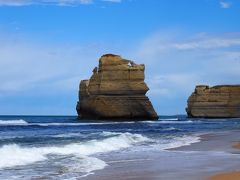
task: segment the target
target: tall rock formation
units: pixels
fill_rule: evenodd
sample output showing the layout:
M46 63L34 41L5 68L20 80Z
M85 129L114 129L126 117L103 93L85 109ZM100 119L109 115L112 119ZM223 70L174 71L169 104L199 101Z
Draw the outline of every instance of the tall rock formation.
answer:
M222 85L211 87L203 85L199 86L196 86L195 90L189 98L188 101L188 106L186 109L187 113L189 117L194 117L215 118L229 118L240 117L240 85Z
M79 118L84 119L113 119L126 120L124 119L156 120L158 117L151 103L148 98L145 94L149 89L144 81L144 72L145 68L143 64L139 65L136 64L132 61L124 59L117 55L110 54L106 54L101 57L99 61L99 66L93 69L93 74L89 80L82 80L80 84L79 96L79 100L76 108L78 113Z

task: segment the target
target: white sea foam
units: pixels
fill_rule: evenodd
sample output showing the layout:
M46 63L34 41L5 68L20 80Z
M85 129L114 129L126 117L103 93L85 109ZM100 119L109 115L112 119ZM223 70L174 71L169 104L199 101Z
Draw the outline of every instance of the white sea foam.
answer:
M12 127L12 125L16 126L20 125L18 126L34 126L32 125L39 126L78 126L95 125L100 125L123 124L128 124L135 123L134 121L130 122L99 122L93 123L95 122L84 123L80 122L72 123L29 123L21 119L19 120L0 120L0 126L7 126L11 125Z
M84 172L85 174L80 177L84 177L89 175L94 173L92 171L104 169L103 168L108 165L103 161L99 159L94 157L84 156L80 158L79 161L76 161L76 158L74 161L70 160L71 162L71 163L67 165L67 171L73 173L80 173Z
M13 145L5 145L0 148L0 160L1 158L0 164L0 168L10 167L20 165L24 165L47 159L44 153L40 153L38 148L25 148L21 147L16 144L11 144Z
M83 122L69 123L49 123L29 123L23 120L24 119L21 119L17 120L0 120L0 126L13 126L11 125L18 126L38 126L78 126L95 125L103 125L120 124L130 124L137 123L133 121L119 122L87 122L81 123ZM171 118L173 119L164 119L156 121L140 121L139 123L175 123L183 123L181 124L188 123L192 123L194 122L190 120L186 121L180 121L176 118Z
M104 140L93 140L82 143L74 143L63 146L59 146L37 147L22 147L16 144L9 145L5 145L0 148L0 168L12 167L19 165L25 165L40 161L46 160L48 155L74 155L81 158L92 155L98 153L104 153L129 147L134 144L140 142L146 141L149 139L139 134L123 133L122 134L115 136L103 139ZM94 170L103 168L107 165L102 162L100 166L99 164L93 168ZM88 169L90 168L85 168Z
M156 124L186 124L195 122L196 121L186 120L188 121L184 121L180 120L182 121L178 120L159 120L157 121L143 121L143 123Z
M80 133L65 133L63 134L51 135L51 137L62 138L76 137L82 136L84 134Z
M172 127L170 127L162 129L163 131L167 131L180 130L180 129Z
M44 126L75 126L88 125L85 123L30 123L28 125Z
M74 137L85 136L85 134L78 132L76 133L66 133L54 135L51 135L51 137L64 138ZM106 131L102 131L100 132L92 132L91 135L98 135L106 137L120 135L124 133L119 132L112 132Z
M160 120L172 121L176 121L180 119L177 118L173 118L161 119L160 117L159 121Z
M72 123L30 123L27 125L32 125L47 126L78 126L93 125L107 125L111 124L109 125L114 124L128 124L135 123L134 121L130 122L126 121L127 122L95 122L97 123L93 122L88 122L84 123L80 122Z
M158 144L152 145L156 148L160 150L165 150L174 148L178 148L179 147L191 145L191 144L196 143L201 141L201 138L199 136L191 135L183 135L185 136L177 137L169 138L160 140L160 141L156 143Z
M0 125L27 125L28 123L22 119L17 119L19 120L0 120Z
M155 123L167 123L171 124L169 123L182 124L193 123L193 121L189 120L185 121L181 121L177 120L179 121L167 120L160 120Z
M103 131L102 130L101 135L106 136L119 135L123 133L119 132L111 132L107 131Z

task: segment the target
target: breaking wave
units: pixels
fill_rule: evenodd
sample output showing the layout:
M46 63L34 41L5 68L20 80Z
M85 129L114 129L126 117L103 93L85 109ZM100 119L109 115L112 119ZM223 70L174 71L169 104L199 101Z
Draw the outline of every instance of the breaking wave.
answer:
M17 120L0 120L0 126L76 126L93 125L99 125L116 124L128 124L137 123L133 121L119 122L87 122L81 122L65 123L66 122L59 123L55 122L49 123L32 123L22 120L24 119L21 119Z
M23 120L24 119L20 119L18 120L0 120L0 125L26 125L29 123Z
M62 146L33 147L23 147L16 144L5 145L0 148L0 169L22 165L26 165L41 161L47 160L49 156L54 155L71 156L73 155L85 162L80 164L82 164L81 169L82 172L86 172L88 173L92 171L104 168L107 164L103 161L94 157L89 156L99 153L104 153L118 150L123 148L127 148L133 145L133 144L149 140L149 139L139 134L122 133L115 136L106 138L101 140L93 140L81 143L74 143ZM84 163L86 165L83 168Z

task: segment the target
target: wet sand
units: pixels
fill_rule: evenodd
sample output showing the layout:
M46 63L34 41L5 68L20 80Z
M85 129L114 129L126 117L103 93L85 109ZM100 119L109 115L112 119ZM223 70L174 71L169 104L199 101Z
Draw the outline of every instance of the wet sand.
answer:
M114 152L109 155L100 155L97 157L103 160L109 165L105 169L97 171L93 174L82 179L93 180L110 180L114 179L121 180L157 180L161 179L176 180L180 179L189 180L199 180L208 179L211 177L226 172L239 172L240 162L240 154L239 149L233 148L233 143L239 142L240 131L227 131L229 132L213 133L209 133L201 136L201 142L192 144L192 145L163 151L156 149L154 150L144 149L140 151L132 152ZM237 175L234 173L232 177ZM213 179L216 180L223 180L221 179Z
M233 145L233 148L239 149L240 151L240 142L236 143Z
M215 176L210 177L210 180L240 180L240 171L236 172L229 172L215 175ZM238 143L235 143L232 147L236 149L240 150L240 142L236 142Z
M216 175L211 177L210 180L240 180L240 172L228 172L230 173L225 173Z

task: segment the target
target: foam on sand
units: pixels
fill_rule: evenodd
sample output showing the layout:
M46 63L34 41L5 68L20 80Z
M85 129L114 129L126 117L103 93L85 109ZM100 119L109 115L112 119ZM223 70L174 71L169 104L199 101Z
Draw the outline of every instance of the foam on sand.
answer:
M202 139L198 136L192 135L183 135L185 136L178 137L174 137L160 140L157 144L156 144L153 146L159 150L166 150L180 147L184 146L188 146L194 143L200 142L201 140Z

